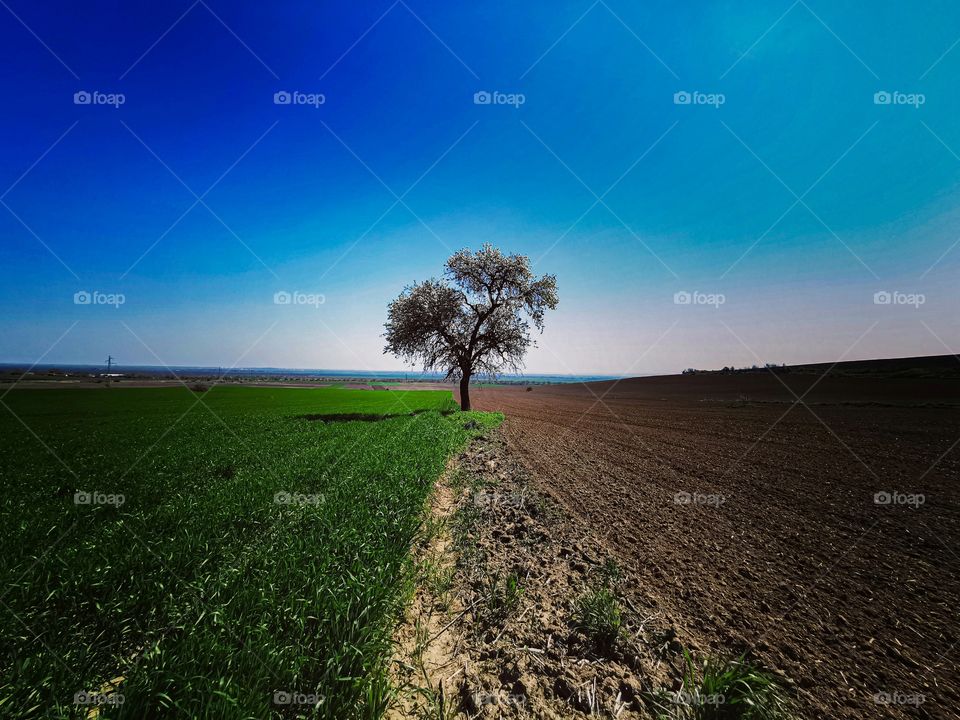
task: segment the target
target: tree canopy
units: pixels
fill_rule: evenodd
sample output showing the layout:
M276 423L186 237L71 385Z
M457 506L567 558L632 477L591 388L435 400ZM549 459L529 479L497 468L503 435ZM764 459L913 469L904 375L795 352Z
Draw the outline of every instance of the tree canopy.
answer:
M495 374L506 370L517 371L523 367L523 357L535 342L531 336L531 325L542 333L545 311L556 308L558 302L556 276L546 274L538 278L532 272L529 258L518 254L506 255L488 243L478 251L461 250L448 259L442 279L431 279L408 286L389 306L385 330L386 346L384 350L407 361L422 364L425 370L444 372L447 378L460 379L462 409L469 409L469 379L475 374Z

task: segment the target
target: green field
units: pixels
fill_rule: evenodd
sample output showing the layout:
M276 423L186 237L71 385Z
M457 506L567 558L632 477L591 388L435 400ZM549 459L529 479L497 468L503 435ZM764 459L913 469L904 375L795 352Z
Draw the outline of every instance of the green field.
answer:
M0 717L86 717L91 705L75 704L77 692L113 693L112 702L101 706L100 718L194 717L199 718L378 717L388 699L390 638L410 581L409 550L422 519L425 501L448 456L468 439L465 419L495 424L497 416L458 413L450 392L216 387L202 394L185 389L13 390L4 397L0 417L2 483L0 609L3 620Z

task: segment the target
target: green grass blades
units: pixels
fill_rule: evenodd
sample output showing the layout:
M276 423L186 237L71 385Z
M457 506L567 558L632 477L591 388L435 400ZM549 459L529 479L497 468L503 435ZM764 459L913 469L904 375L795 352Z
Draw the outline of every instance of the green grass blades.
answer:
M756 668L742 659L726 661L715 657L709 657L697 666L690 654L684 650L685 668L682 690L674 696L668 698L669 711L662 717L680 720L787 720L791 715L783 692L771 676ZM665 703L659 703L662 709Z
M575 627L586 635L598 649L611 649L617 642L620 637L622 629L622 621L620 604L612 591L606 587L588 591L579 597L575 603L573 620Z
M0 570L0 613L4 614L0 716L82 718L99 702L101 719L160 717L231 718L299 717L374 718L380 715L390 695L387 667L411 541L421 523L425 499L448 458L472 433L499 421L497 417L458 412L449 392L217 387L201 393L186 389L14 390L3 399L11 411L0 416L0 474L4 489L0 521L3 564ZM319 415L334 417L330 423L305 418Z

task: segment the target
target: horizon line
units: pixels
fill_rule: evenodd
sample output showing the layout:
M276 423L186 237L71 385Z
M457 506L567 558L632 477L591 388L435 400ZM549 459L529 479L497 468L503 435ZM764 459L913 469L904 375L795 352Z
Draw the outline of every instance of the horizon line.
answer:
M273 366L238 366L225 369L225 373L241 371L263 370L318 373L326 372L343 373L361 373L365 374L382 373L420 375L444 375L443 371L434 371L399 369L371 369L365 370L354 368L339 369L334 368L287 367ZM585 372L581 373L530 372L517 373L496 373L497 376L577 377L628 378L655 375L659 373L633 375ZM24 363L1 361L0 367L31 368L100 368L107 363L79 363L75 362L55 363ZM153 364L113 364L114 368L136 369L199 370L211 370L217 368L223 370L223 366L213 365L175 365ZM476 373L472 377L488 376L489 375Z
M719 372L730 365L723 368L684 368L679 371L625 374L597 373L593 372L571 373L542 372L498 373L494 377L545 377L621 379L678 375L689 369L694 369L700 372ZM245 366L228 368L226 373L257 370L320 373L326 372L371 374L382 373L420 375L443 375L442 371L433 371L402 369L396 370L385 369L365 370L354 368L339 369L335 368L281 367L274 366ZM842 365L851 363L940 358L960 358L957 354L950 352L932 355L906 355L902 356L792 363L772 363L774 367L800 367L818 365ZM58 363L40 363L0 361L0 367L27 368L27 371L37 368L101 368L106 363L78 363L74 362ZM143 368L147 369L186 370L211 370L215 368L223 370L223 366L205 365L129 364L117 364L112 367L132 369ZM767 365L753 364L731 369L763 369ZM489 377L490 375L476 374L472 377Z

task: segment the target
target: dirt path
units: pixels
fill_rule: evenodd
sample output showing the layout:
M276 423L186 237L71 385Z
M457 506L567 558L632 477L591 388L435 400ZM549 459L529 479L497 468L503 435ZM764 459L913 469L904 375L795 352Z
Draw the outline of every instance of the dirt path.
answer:
M505 436L532 473L536 485L585 522L617 556L638 568L636 594L670 615L685 645L722 652L747 652L791 678L808 717L862 718L895 717L957 718L960 705L960 614L960 492L959 416L956 385L916 381L824 381L805 399L809 407L791 405L794 399L773 377L751 376L747 378L676 378L570 387L484 389L474 394L476 409L506 412ZM787 380L799 395L816 379L807 376Z
M419 571L417 593L398 635L397 679L400 693L389 718L431 718L587 720L592 717L645 720L682 697L669 691L681 684L682 654L671 630L660 623L657 609L635 606L625 592L630 570L621 568L581 523L532 488L525 467L509 450L499 430L474 440L439 483L432 504L432 520L443 525L438 533L428 532L417 554ZM619 629L601 644L577 624L577 604L585 596L606 587L617 599ZM452 569L439 580L438 568Z

